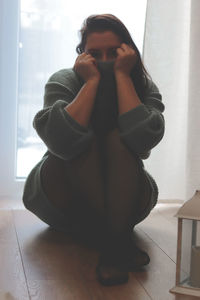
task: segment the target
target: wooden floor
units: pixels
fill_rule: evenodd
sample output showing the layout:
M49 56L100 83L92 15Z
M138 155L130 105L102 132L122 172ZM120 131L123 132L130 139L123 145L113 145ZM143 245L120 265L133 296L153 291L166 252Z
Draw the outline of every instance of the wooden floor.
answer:
M181 204L158 204L147 219L137 226L137 239L140 246L150 254L151 261L144 271L135 273L130 273L130 278L128 283L120 286L112 287L104 287L100 285L96 279L95 272L95 267L97 262L98 254L94 249L90 249L86 246L76 243L71 239L62 233L56 232L52 230L45 224L28 211L12 205L6 207L5 202L1 202L0 207L0 300L28 299L39 300L133 300L146 300L150 299L159 300L177 299L181 300L198 299L191 297L175 296L168 291L173 287L175 282L176 252L177 220L173 217Z

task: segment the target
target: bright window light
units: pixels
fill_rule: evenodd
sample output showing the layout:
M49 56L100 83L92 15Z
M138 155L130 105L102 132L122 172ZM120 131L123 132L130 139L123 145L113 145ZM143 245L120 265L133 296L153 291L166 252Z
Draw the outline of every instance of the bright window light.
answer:
M32 121L35 115L43 107L43 102L44 86L50 75L61 69L72 67L77 55L75 51L76 46L79 42L78 33L84 19L92 14L109 13L116 15L126 25L141 53L142 53L146 10L146 0L124 0L121 5L112 0L108 1L91 1L87 0L83 1L49 0L47 1L35 0L21 0L21 19L20 34L19 51L18 114L17 137L17 157L16 178L26 178L28 174L34 166L40 160L47 149L41 140L37 135L32 125Z

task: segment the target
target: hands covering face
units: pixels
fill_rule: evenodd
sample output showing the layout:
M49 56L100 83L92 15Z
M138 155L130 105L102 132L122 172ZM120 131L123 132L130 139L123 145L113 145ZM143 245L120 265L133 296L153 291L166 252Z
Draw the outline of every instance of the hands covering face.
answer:
M114 71L116 75L118 73L123 74L129 76L131 71L134 67L137 61L137 54L135 50L131 47L128 45L124 43L122 43L120 47L115 49L115 54L113 51L112 58L108 55L107 61L109 60L113 60L115 61L114 66ZM86 81L87 81L91 79L95 79L99 80L100 78L100 74L98 70L97 65L98 57L93 56L92 53L85 53L85 52L80 55L77 58L74 66L74 70Z
M97 82L100 78L100 74L97 67L96 59L90 54L82 53L77 58L75 62L74 69L82 78L85 82L88 82L90 80L97 80Z
M114 67L115 72L117 72L122 73L126 75L130 75L131 70L133 69L137 61L137 56L136 52L133 48L128 45L124 43L122 43L120 48L117 48L116 53L116 57Z

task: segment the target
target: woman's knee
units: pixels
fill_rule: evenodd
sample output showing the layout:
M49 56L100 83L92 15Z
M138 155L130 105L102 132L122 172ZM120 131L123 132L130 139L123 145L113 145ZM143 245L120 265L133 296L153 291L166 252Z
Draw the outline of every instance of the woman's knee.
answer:
M77 157L69 161L65 161L51 154L49 156L42 169L42 180L45 192L50 199L57 202L57 204L68 205L68 199L75 199L73 202L75 203L83 201L85 207L91 206L99 212L103 213L104 203L104 185L102 173L100 155L98 145L98 141L95 136L93 140L87 151L81 154Z
M120 137L119 131L116 127L116 129L110 132L109 133L106 137L106 151L107 161L111 164L109 165L115 166L119 165L123 169L127 169L127 171L130 170L131 174L133 173L137 175L137 177L140 177L142 173L143 166L141 161L137 155L126 146Z
M62 159L59 158L51 154L50 154L48 158L46 160L41 169L41 184L43 191L50 202L58 208L67 210L69 207L71 202L73 201L74 195L72 188L68 183L67 179L65 175L65 170L64 165Z
M93 138L93 139L90 144L86 150L82 152L78 155L67 161L63 161L64 165L65 166L67 170L73 171L80 170L83 168L81 167L87 166L88 162L92 161L97 160L98 150L98 141L95 135Z
M133 151L131 151L123 141L120 136L120 133L118 128L115 128L115 129L111 131L106 135L106 139L105 139L107 151L111 152L111 151L120 153L123 155L124 153L127 157L127 155L131 157L137 157L136 154L133 153Z

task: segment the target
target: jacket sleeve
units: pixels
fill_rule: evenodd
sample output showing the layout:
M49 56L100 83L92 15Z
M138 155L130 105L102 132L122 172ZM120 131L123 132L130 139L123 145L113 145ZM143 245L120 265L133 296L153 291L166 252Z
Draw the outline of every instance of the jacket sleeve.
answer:
M72 101L76 95L77 91L73 88L71 88L71 84L73 80L67 73L65 77L62 72L58 72L51 76L45 87L44 104L44 108L38 112L34 118L33 122L33 126L36 130L38 134L45 144L50 152L64 160L69 160L83 152L90 144L92 140L93 135L93 131L89 128L84 127L71 117L69 113L64 109L66 105Z
M149 80L148 85L147 91L143 100L142 104L131 110L120 115L118 119L118 123L120 132L120 136L122 140L131 150L137 154L143 159L148 158L150 153L151 149L157 145L163 137L164 133L165 124L163 115L164 107L162 101L162 97L157 87L153 82Z

